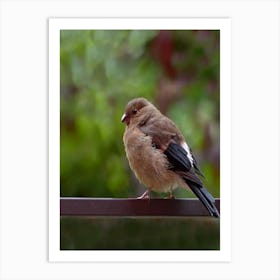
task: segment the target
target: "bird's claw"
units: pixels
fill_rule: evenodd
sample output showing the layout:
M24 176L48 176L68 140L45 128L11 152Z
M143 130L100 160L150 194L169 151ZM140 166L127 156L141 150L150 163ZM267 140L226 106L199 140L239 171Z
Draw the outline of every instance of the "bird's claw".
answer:
M170 199L175 199L175 197L172 193L171 191L170 194L169 192L167 198Z
M144 192L141 196L137 197L137 199L150 199L149 190L148 190Z

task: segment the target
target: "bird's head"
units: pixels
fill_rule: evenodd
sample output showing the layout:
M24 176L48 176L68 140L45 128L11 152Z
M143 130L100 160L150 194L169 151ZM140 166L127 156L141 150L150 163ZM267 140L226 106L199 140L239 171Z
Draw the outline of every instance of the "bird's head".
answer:
M143 108L147 107L148 106L153 106L151 103L144 98L136 98L128 102L127 106L126 104L125 112L122 117L121 120L124 124L125 122L128 126L130 122L140 118L143 112Z

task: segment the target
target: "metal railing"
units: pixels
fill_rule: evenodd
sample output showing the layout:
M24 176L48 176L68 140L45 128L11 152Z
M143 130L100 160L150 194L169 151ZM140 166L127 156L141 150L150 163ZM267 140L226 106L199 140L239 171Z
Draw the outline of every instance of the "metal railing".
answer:
M199 200L190 198L184 199L157 199L113 198L94 198L72 197L60 197L60 216L126 216L128 217L133 216L209 216L209 214L205 208ZM216 199L215 205L220 212L220 199Z

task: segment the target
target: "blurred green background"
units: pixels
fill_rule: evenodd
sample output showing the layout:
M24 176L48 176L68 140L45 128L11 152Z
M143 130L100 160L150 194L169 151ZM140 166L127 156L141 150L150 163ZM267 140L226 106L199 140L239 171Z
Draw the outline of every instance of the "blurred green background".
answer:
M220 181L219 105L220 99L219 85L220 33L215 30L161 30L62 30L60 35L60 170L61 196L106 197L136 197L144 192L145 188L139 184L130 170L125 155L122 139L125 127L120 121L125 106L130 99L137 97L145 97L155 104L160 110L174 121L184 134L205 176L205 185L214 197L219 197ZM104 242L113 248L138 248L131 240L127 243L122 239L122 246L112 244L111 234L135 228L135 223L148 233L157 229L151 226L155 221L137 219L133 220L120 219L116 224L113 220L61 218L61 249L85 249L81 242L85 236L90 236L87 249L96 249L96 237L103 233ZM186 220L193 236L186 234L186 238L173 238L168 245L165 241L159 248L206 248L219 249L219 222L211 220L206 223L208 230L216 233L205 235L205 242L194 241L191 246L187 240L195 240L194 236L201 231L201 218ZM158 229L163 227L182 230L182 226L176 218L158 221ZM195 197L192 193L182 188L175 191L175 197ZM162 194L153 194L154 197L165 196ZM147 248L147 242L143 242L143 249ZM78 227L80 234L76 234ZM142 237L146 235L142 231Z

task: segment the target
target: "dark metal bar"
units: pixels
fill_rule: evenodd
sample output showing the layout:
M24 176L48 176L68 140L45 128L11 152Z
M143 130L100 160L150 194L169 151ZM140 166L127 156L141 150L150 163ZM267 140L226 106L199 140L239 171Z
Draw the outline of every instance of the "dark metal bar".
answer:
M92 198L70 197L64 197L60 199L60 215L63 216L209 216L209 213L198 199L126 199L104 198ZM216 207L220 212L220 199L216 199Z

